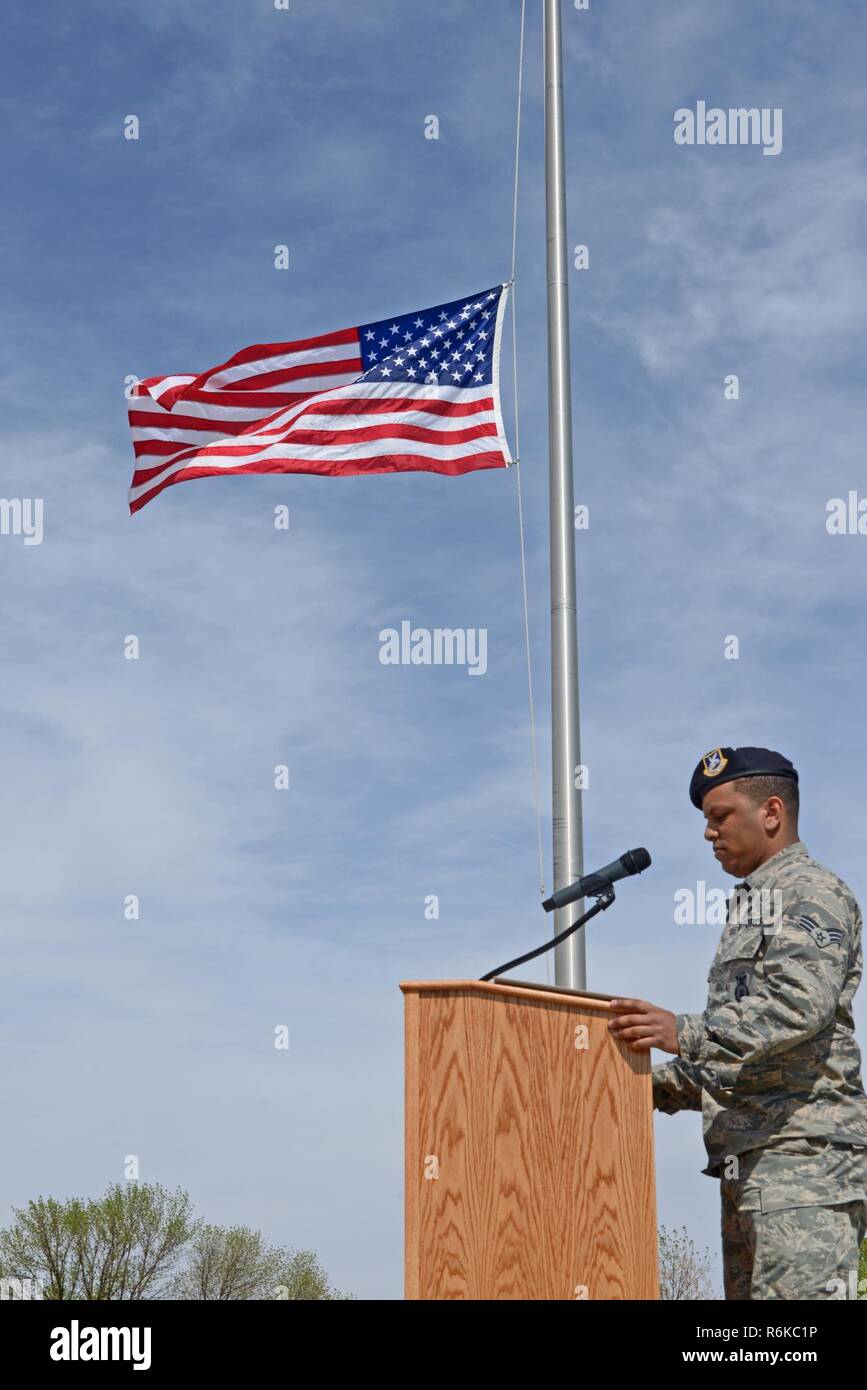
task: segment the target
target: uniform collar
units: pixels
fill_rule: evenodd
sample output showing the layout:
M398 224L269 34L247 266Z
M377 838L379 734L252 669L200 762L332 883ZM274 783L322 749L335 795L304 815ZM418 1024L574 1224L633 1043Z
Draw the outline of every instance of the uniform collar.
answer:
M757 867L739 887L751 889L759 888L781 868L796 860L809 857L804 842L799 839L779 852Z

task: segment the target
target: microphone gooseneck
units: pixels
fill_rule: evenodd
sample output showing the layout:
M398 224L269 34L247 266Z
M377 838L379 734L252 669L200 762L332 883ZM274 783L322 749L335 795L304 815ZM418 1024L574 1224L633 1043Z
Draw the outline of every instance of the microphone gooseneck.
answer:
M584 876L568 887L557 891L550 898L543 901L542 906L547 911L565 906L586 896L596 896L597 902L563 931L540 946L480 977L481 981L486 982L546 952L561 943L596 914L606 909L613 903L615 896L613 884L620 879L643 872L652 862L648 851L642 847L627 852L611 864L594 874Z

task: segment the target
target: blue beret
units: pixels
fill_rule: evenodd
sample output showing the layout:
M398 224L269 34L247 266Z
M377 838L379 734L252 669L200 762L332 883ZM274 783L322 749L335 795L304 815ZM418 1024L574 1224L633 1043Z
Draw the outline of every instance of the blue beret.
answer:
M766 748L744 747L740 748L718 747L703 756L693 773L690 783L690 800L700 810L704 794L713 787L729 781L755 776L772 776L792 778L797 786L798 774L791 761L780 754Z

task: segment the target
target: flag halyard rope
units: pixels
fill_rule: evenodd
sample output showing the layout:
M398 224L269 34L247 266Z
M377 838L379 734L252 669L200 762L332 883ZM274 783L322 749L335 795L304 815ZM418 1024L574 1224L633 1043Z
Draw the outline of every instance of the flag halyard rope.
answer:
M516 490L520 551L525 643L526 649L534 804L538 850L538 861L541 898L545 898L544 863L542 841L536 733L526 569L526 555L521 476L520 434L519 430L516 291L517 230L520 162L520 148L526 8L526 0L521 2L517 99L513 201L511 273L512 352Z

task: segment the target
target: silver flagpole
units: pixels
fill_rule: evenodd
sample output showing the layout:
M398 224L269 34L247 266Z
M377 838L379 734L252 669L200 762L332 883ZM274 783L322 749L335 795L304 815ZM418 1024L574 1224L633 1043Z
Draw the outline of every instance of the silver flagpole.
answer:
M583 875L583 823L581 790L575 786L576 770L581 762L572 454L571 394L569 327L561 26L561 0L544 0L545 136L548 316L552 713L553 889L567 886ZM586 988L586 964L583 931L579 930L555 949L555 982L570 988ZM560 933L584 910L581 902L554 913L554 933Z

